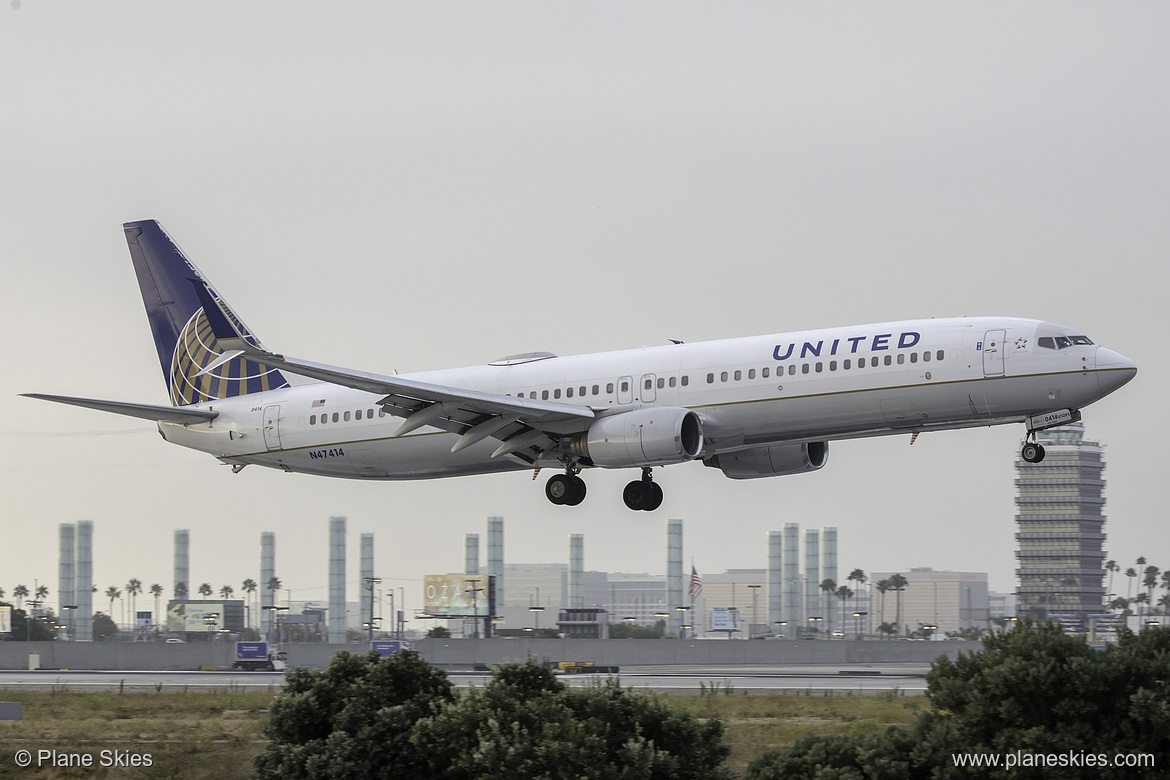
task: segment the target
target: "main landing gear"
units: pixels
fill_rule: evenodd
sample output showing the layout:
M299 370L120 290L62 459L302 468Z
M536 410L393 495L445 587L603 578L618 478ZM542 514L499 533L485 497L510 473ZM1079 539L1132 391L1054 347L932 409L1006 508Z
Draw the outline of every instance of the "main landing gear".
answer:
M1045 459L1045 450L1043 446L1034 441L1026 441L1021 451L1021 458L1028 463L1039 463Z
M643 467L641 479L628 483L623 492L623 499L628 508L633 510L652 511L657 509L663 501L663 492L660 486L653 482L650 467Z
M585 482L570 468L563 474L558 474L551 477L546 484L546 496L553 504L575 506L581 503L584 499L587 491Z

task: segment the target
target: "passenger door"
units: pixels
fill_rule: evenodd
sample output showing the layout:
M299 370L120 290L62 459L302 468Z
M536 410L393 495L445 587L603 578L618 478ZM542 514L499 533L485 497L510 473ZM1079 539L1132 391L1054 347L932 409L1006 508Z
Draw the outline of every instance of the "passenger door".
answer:
M1005 372L1004 361L1004 341L1006 334L1006 330L990 330L985 333L983 345L983 364L985 377L1003 376Z

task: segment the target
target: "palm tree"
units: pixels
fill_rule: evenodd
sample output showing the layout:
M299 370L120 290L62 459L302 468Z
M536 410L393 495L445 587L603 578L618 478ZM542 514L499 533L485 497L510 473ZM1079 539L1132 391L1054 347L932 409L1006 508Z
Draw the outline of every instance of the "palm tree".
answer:
M859 568L855 568L848 576L846 579L857 582L857 594L858 600L860 600L862 587L867 582L867 577L864 571ZM860 619L857 633L860 635L862 633L860 627ZM856 603L854 612L858 611Z
M229 600L234 593L234 589L231 586L225 585L220 588L220 596L225 600Z
M1148 602L1151 606L1155 604L1155 599L1153 593L1154 588L1157 586L1160 569L1154 565L1150 565L1145 568L1144 572L1143 583L1147 589L1147 596Z
M819 587L826 597L830 597L835 593L837 586L834 580L827 578L820 583ZM827 629L828 635L831 639L833 633L832 624L832 618L833 608L831 602L827 598L823 601L828 604L827 613Z
M881 595L880 610L880 619L884 624L885 620L884 605L884 600L886 592L892 589L891 580L887 578L878 581L875 586Z
M151 584L150 591L155 599L155 606L154 621L156 626L162 623L160 611L160 599L163 592L163 587L159 584Z
M131 623L135 630L137 629L136 596L143 591L141 581L136 578L132 578L125 587L128 596L130 601L130 610L132 619Z
M896 594L896 617L895 624L901 625L900 617L901 601L901 593L909 584L905 577L899 573L893 575L889 578L892 588Z
M15 586L12 596L18 600L18 609L23 609L23 599L29 595L29 591L27 587L22 584Z
M1106 570L1109 572L1108 598L1112 599L1115 595L1113 591L1113 576L1120 568L1115 560L1108 560L1105 565Z
M105 593L106 597L110 599L110 616L113 617L113 604L115 599L119 599L123 593L115 586L109 586Z
M204 583L199 586L198 591L199 594L206 598L210 597L213 592L212 588L209 583Z
M1131 567L1126 569L1125 574L1129 579L1129 583L1127 587L1127 600L1129 600L1131 596L1133 583L1137 576L1137 572L1135 568Z
M281 588L282 584L281 580L277 576L272 576L266 584L267 589L270 589L272 603L274 606L276 602L275 593ZM274 619L271 614L274 610L269 610L270 615L268 624L268 633L271 633L273 622L274 624Z
M188 588L186 582L180 582L175 584L174 588L175 598L178 599L183 599L187 597L188 593Z
M847 586L843 585L838 587L834 594L840 601L841 605L842 617L841 622L842 632L844 632L846 625L846 614L847 602L854 594L853 590Z
M2 587L0 587L0 599L3 599L5 595L5 589Z
M1161 577L1162 583L1162 588L1166 591L1168 596L1170 596L1170 570L1166 570L1168 571L1163 572ZM1166 614L1170 614L1170 609L1164 613Z
M35 589L35 594L38 600L43 601L49 594L49 589L44 585L38 585Z
M251 621L250 605L254 601L253 594L256 592L258 585L252 578L246 578L242 584L242 588L246 594L246 600L249 606L249 624Z

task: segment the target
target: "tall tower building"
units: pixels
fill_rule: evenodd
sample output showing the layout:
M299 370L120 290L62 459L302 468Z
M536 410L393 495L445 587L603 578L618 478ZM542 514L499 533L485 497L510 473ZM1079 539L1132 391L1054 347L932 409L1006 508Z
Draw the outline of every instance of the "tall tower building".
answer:
M1105 599L1104 574L1104 485L1102 448L1098 443L1085 440L1083 426L1078 423L1071 425L1039 432L1036 437L1045 450L1045 459L1039 463L1016 462L1017 478L1018 568L1016 572L1019 579L1017 614L1040 618L1058 614L1081 615L1103 612Z

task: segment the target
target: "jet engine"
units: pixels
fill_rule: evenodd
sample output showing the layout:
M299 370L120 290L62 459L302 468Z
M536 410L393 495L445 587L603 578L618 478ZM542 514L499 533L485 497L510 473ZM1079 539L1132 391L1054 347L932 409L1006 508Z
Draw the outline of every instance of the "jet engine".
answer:
M702 422L695 412L683 408L661 407L649 407L600 418L593 422L587 432L573 438L569 444L571 453L587 460L593 465L608 468L645 467L680 463L695 459L703 448Z
M768 446L715 455L704 460L704 465L722 470L725 476L734 479L747 479L795 474L818 470L828 462L828 442L809 442L807 443Z

